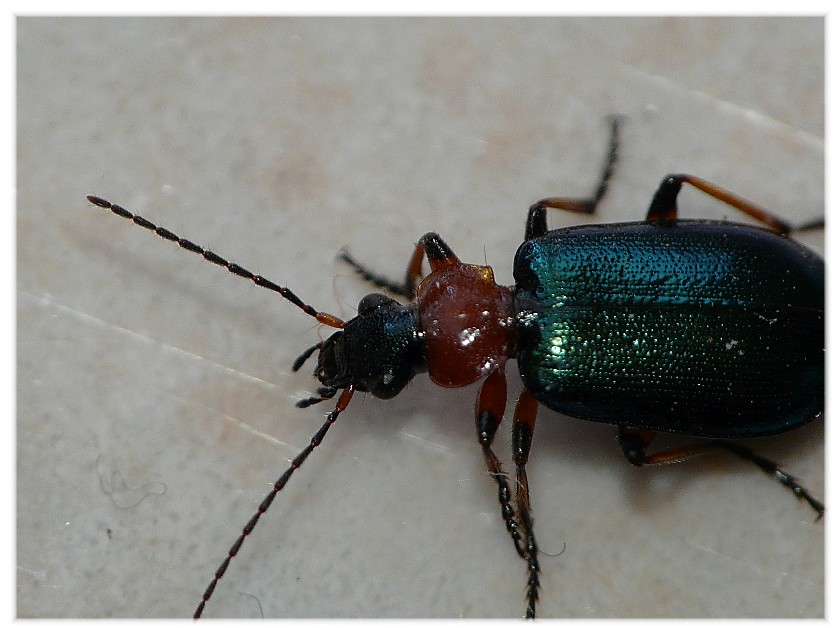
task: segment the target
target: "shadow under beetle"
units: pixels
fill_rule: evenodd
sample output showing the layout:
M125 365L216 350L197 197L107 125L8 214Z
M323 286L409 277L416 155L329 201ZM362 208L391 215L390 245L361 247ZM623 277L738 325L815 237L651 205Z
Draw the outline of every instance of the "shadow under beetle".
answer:
M287 299L321 323L339 330L303 352L293 364L296 371L317 351L314 374L321 384L315 396L297 402L303 408L339 396L323 425L275 484L231 548L202 597L193 617L200 617L217 584L249 534L294 473L320 443L357 390L384 399L395 397L417 373L428 372L434 384L457 388L482 380L475 406L475 428L488 472L497 485L503 523L526 566L526 618L536 617L540 571L526 469L539 404L576 418L617 425L620 449L635 466L671 463L711 450L725 450L758 466L822 515L825 506L776 464L729 440L781 433L811 421L822 412L824 399L824 260L786 236L793 228L756 205L694 175L670 174L660 183L643 222L576 226L548 231L547 209L592 214L605 194L617 156L619 121L616 117L600 182L590 199L546 198L530 206L524 240L514 257L514 287L496 285L491 267L463 263L437 233L425 233L415 248L402 283L395 283L369 270L343 251L339 257L368 281L412 302L404 305L379 292L361 299L356 317L347 321L312 308L294 293L101 198L88 195L88 200ZM729 222L677 219L677 196L684 182L762 222L768 229ZM505 363L515 357L524 386L515 408L512 425L513 487L491 445L506 409ZM704 439L682 448L648 454L647 447L660 430ZM423 278L420 268L425 255L432 272Z

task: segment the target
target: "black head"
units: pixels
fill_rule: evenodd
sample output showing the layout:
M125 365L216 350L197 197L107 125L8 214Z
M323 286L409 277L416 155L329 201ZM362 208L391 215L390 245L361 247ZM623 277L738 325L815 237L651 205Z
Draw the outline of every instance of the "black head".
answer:
M415 305L403 305L380 293L373 293L365 296L359 303L357 316L345 324L343 329L333 334L321 345L315 375L323 385L332 389L341 389L350 385L361 391L368 391L378 398L388 399L397 395L417 373L426 370L421 338L418 333Z

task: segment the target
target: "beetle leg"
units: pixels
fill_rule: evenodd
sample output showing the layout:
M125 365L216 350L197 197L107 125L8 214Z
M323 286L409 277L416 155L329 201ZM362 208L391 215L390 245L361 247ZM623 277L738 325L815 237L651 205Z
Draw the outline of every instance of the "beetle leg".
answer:
M597 206L608 190L609 182L613 174L618 154L618 145L619 133L621 118L615 115L611 120L611 134L606 157L600 179L592 196L588 198L572 198L554 197L542 199L530 207L526 223L525 241L536 238L548 232L546 214L548 208L578 213L593 214L596 210Z
M677 220L677 197L683 183L688 183L710 196L735 208L764 224L778 233L785 235L789 234L793 228L790 224L780 219L761 207L708 181L689 174L669 174L663 180L653 198L647 214L647 221Z
M487 471L496 482L498 487L498 498L501 508L502 517L506 527L512 538L517 552L522 558L526 556L514 510L511 504L510 484L499 460L491 446L497 430L501 423L506 405L507 388L504 372L502 368L493 371L487 378L478 393L476 403L476 430L480 444L484 454Z
M724 440L715 439L686 446L678 449L647 454L646 449L656 434L649 431L619 426L619 443L625 456L632 465L639 466L675 463L696 455L716 450L724 450L751 462L791 491L797 498L805 500L818 514L817 519L823 516L825 509L824 504L800 484L794 476L782 470L778 464L755 453L747 447Z
M503 520L512 538L517 552L527 563L528 569L526 618L535 618L535 610L539 589L539 569L536 540L534 536L525 466L529 453L537 406L536 400L527 392L523 392L516 407L513 430L513 452L517 467L516 482L517 512L516 516L511 505L510 485L499 460L491 446L493 439L502 419L506 405L507 386L503 368L498 368L489 374L476 397L476 430L485 458L487 470L497 483Z
M367 282L410 300L414 298L416 287L421 275L421 267L423 252L423 247L419 243L414 251L407 268L405 279L402 283L398 283L364 266L357 261L345 250L340 251L337 257L349 265Z
M317 396L312 396L296 401L296 407L303 409L323 402L332 399L337 392L337 388L329 388L322 386L317 389Z
M791 490L796 497L805 500L817 513L817 519L821 518L825 510L825 505L800 484L794 476L782 470L778 464L766 458L757 455L745 446L722 440L713 440L708 443L717 449L723 449L743 459L750 461L766 473L776 478L779 483Z
M538 552L533 527L533 519L531 511L529 490L526 469L535 425L538 401L528 392L523 390L517 403L512 430L512 443L513 457L516 467L516 491L517 511L525 543L525 556L528 566L527 596L528 600L527 618L535 618L535 606L538 599L539 583L539 573Z
M349 265L365 280L379 287L411 300L415 298L417 286L422 278L422 262L424 253L434 269L437 264L445 262L451 263L460 261L437 233L428 233L423 236L416 246L407 267L404 281L400 283L395 282L375 272L356 261L346 250L342 250L337 257Z
M636 466L642 466L649 463L650 457L646 454L646 449L653 440L655 436L655 432L639 429L619 426L619 443L624 455L630 463Z

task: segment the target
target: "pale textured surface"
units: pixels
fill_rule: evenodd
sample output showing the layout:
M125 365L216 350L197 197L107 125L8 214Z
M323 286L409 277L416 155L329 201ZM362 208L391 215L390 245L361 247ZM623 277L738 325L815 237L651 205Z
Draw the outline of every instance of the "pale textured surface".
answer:
M528 205L544 195L587 193L594 184L607 138L606 115L627 116L619 166L601 219L640 219L660 178L669 171L696 172L794 220L823 215L823 23L820 19L734 20L506 20L20 19L18 23L18 463L17 608L19 616L189 616L229 545L282 470L320 424L326 408L297 411L292 403L316 387L307 372L288 371L297 353L327 333L291 305L85 202L88 192L109 198L294 290L319 309L349 316L368 287L332 258L342 245L370 265L400 278L415 240L430 229L440 233L463 260L493 265L498 280L508 284ZM521 616L525 574L500 521L495 488L486 473L471 422L475 389L442 390L421 377L392 402L358 396L257 528L217 589L206 616L485 616ZM632 468L619 453L613 429L541 411L529 468L538 533L542 556L542 616L822 616L824 527L787 492L752 468L722 457L647 472ZM787 436L751 443L823 494L822 421ZM685 215L737 215L691 192L682 199ZM507 423L497 438L498 451L508 464ZM821 249L820 231L805 239ZM511 395L520 389L511 366ZM577 220L558 214L554 226Z

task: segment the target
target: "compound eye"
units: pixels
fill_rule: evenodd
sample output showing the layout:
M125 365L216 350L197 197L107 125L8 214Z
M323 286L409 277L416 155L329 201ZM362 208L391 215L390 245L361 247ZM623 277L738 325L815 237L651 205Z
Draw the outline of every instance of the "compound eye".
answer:
M396 301L381 293L372 293L363 297L360 301L358 307L358 312L360 315L368 313L380 307L390 305L397 304Z

